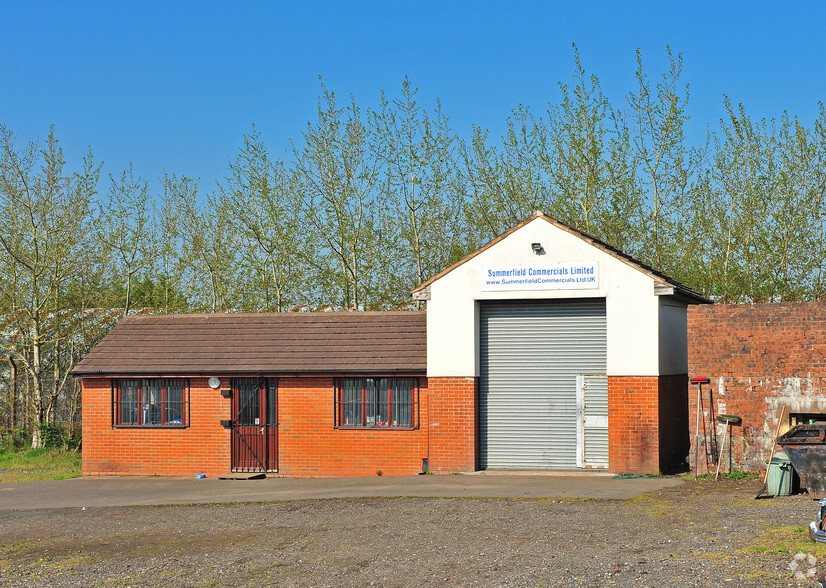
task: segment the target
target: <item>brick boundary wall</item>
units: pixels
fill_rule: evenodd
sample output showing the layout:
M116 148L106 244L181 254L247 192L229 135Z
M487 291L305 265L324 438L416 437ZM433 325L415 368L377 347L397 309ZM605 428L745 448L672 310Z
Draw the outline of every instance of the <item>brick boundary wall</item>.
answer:
M718 414L733 414L742 417L742 424L732 427L732 468L757 472L765 469L781 409L785 404L793 416L807 414L826 414L826 304L819 302L781 303L688 306L688 356L689 376L710 377L711 384L702 386L700 430L698 452L699 473L716 469L715 460L723 441L725 426L714 423ZM691 385L688 392L690 437L692 444L689 454L693 469L697 399L697 386ZM722 458L721 471L729 471L729 450L727 441Z

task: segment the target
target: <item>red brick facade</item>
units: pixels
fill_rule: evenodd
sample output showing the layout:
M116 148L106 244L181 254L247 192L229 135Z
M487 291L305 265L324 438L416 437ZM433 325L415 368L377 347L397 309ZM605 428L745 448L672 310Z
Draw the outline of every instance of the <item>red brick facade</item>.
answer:
M688 442L685 425L687 420L686 391L686 375L670 376L613 376L608 378L609 434L609 470L615 473L643 474L673 471L688 451Z
M429 378L430 394L429 401L430 423L430 440L431 469L436 473L464 472L473 471L477 468L477 380L473 378Z
M112 392L110 380L85 378L82 383L83 427L82 467L84 474L191 475L202 473L211 476L228 473L230 465L229 434L219 421L229 418L230 408L229 399L222 398L219 392L208 387L206 378L190 378L190 426L186 428L116 428L112 426Z
M336 429L334 419L334 380L330 376L278 379L278 469L280 475L312 477L392 475L412 475L422 471L423 459L429 458L429 469L436 473L474 470L476 463L475 439L476 435L476 381L472 378L420 378L418 417L419 426L414 430L386 429ZM230 430L219 423L230 418L231 399L222 397L219 391L208 387L206 378L190 378L190 426L181 429L112 427L112 396L110 379L83 379L83 474L190 475L202 473L212 477L230 473ZM223 386L228 387L229 379L224 378Z
M813 414L826 414L826 303L812 302L698 306L690 306L688 314L689 376L710 377L711 384L702 386L700 430L698 449L699 472L714 470L725 427L714 422L718 414L732 414L742 417L742 424L732 427L732 467L749 471L764 469L770 452L779 414L785 404L794 420ZM696 428L697 387L693 385L689 391L689 431L693 442ZM722 464L723 471L727 471L729 450L727 441ZM694 459L695 449L693 443L689 458Z
M476 378L420 378L418 426L415 430L381 429L336 429L334 419L334 380L330 377L295 377L278 379L278 474L299 477L399 475L420 473L426 458L433 473L468 472L478 468L477 393L478 387ZM219 423L230 418L231 400L208 386L206 377L190 378L190 425L182 429L112 427L112 387L109 379L83 379L84 431L83 474L184 475L205 474L212 477L230 473L230 430ZM688 452L686 390L686 376L608 377L610 472L640 474L670 470ZM223 386L228 387L229 379L224 377Z

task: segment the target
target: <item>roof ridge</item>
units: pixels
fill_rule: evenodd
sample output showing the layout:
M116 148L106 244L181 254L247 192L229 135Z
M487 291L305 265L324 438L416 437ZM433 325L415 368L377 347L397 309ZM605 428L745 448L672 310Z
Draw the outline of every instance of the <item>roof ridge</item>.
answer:
M413 289L412 293L418 292L499 242L531 222L541 219L556 227L585 241L609 255L647 275L653 279L664 282L678 290L682 295L702 303L708 303L712 301L690 288L660 271L638 260L630 255L586 232L575 228L546 214L540 210L536 210L529 216L498 236L492 239L477 249L430 278Z

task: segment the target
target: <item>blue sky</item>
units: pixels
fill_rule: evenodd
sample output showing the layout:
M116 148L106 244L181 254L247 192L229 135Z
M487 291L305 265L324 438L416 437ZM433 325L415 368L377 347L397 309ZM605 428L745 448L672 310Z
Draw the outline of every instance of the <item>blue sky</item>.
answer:
M90 145L107 172L116 173L133 161L136 171L156 184L165 166L170 172L201 178L204 190L211 190L254 123L275 155L284 155L313 115L319 93L319 75L339 96L352 93L363 107L375 105L382 90L393 96L406 75L419 90L420 102L431 107L438 96L459 135L468 137L473 123L488 129L494 137L502 133L509 112L520 103L539 109L559 98L557 82L570 80L573 69L571 44L576 42L587 70L600 78L603 88L616 105L633 86L636 48L641 48L649 76L656 77L666 65L666 45L685 56L684 80L691 85L690 136L696 139L723 115L722 98L725 93L757 117L776 117L786 110L810 125L826 95L826 37L821 31L826 11L820 3L738 2L357 2L223 2L211 1L151 2L56 2L0 0L0 120L22 140L44 137L53 123L71 166L77 164Z

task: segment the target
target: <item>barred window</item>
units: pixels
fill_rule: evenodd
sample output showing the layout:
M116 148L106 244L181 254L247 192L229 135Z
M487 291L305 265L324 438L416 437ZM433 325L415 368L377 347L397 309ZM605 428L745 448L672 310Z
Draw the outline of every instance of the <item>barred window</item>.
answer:
M124 379L116 381L113 387L113 421L115 425L130 426L167 426L172 427L188 425L188 401L189 387L187 379Z
M336 387L336 426L345 428L350 427L380 427L413 428L417 427L418 399L418 381L413 378L347 378L339 380Z

